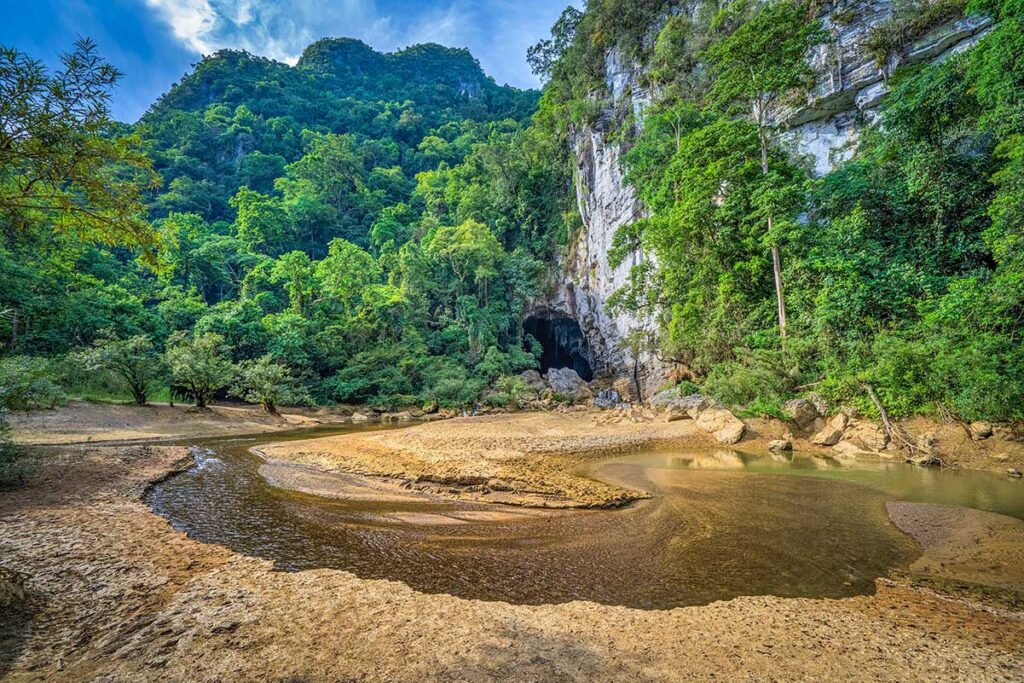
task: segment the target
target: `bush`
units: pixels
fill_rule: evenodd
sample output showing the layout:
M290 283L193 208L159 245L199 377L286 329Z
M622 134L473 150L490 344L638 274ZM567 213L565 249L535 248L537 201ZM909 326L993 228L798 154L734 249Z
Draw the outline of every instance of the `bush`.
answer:
M66 401L66 396L61 388L50 379L50 365L45 359L26 356L18 356L0 360L0 407L9 410L29 410L52 409Z
M520 408L522 402L530 392L530 387L521 377L514 375L500 377L495 383L495 387L499 393L496 398L506 407L511 410Z
M245 361L240 364L238 378L231 390L231 395L241 398L246 401L259 404L269 413L276 415L278 406L283 404L298 405L307 405L313 402L308 392L292 374L291 370L288 366L278 363L268 354L254 361Z
M737 360L721 363L715 366L704 384L704 391L731 407L744 407L757 405L761 408L780 405L792 390L793 382L786 370L782 354L775 350L759 350L742 352Z

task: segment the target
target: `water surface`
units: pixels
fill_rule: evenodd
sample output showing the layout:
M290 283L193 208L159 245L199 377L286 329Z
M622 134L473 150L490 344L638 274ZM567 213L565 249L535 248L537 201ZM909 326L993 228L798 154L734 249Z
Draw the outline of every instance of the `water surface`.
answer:
M304 432L205 441L195 467L156 486L148 496L154 509L192 537L273 561L281 571L336 567L363 577L399 580L420 591L523 604L559 603L579 599L654 610L699 604L746 595L842 597L872 592L876 578L917 558L918 547L890 523L883 505L893 499L959 504L1024 516L1024 488L991 474L923 470L900 464L858 462L850 466L824 458L758 456L731 451L662 451L596 461L583 468L583 475L652 492L654 498L615 511L534 511L513 509L496 521L484 514L494 506L433 500L390 502L337 501L282 490L269 485L257 472L261 460L247 451L254 444L315 436ZM321 434L352 430L334 428Z

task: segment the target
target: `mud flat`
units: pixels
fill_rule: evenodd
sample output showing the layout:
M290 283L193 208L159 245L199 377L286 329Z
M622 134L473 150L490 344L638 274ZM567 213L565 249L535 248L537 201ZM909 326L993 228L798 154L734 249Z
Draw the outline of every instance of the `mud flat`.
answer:
M696 607L649 611L579 602L531 607L421 594L398 582L363 580L340 570L273 571L272 564L188 539L139 501L148 484L182 468L190 462L182 448L134 446L67 449L24 487L0 492L0 565L23 575L27 599L0 609L0 677L4 680L399 680L733 680L737 679L872 680L1020 680L1024 675L1024 613L1011 602L963 588L982 585L1019 596L1021 563L1008 567L1024 542L1024 521L966 510L904 504L891 513L900 525L921 540L924 550L910 577L880 580L875 595L838 600L743 598ZM978 566L979 558L995 558L1000 568ZM922 577L945 582L922 587Z

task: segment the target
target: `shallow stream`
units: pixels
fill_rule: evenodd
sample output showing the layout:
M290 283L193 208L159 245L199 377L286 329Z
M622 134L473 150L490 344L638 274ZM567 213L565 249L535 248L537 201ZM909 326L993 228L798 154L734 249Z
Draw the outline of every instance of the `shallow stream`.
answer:
M419 591L522 604L560 603L578 599L648 609L663 609L749 595L837 598L872 592L876 578L913 561L920 554L916 544L892 525L885 510L886 501L899 500L963 505L1024 518L1024 485L989 473L927 470L896 463L839 461L811 456L758 456L735 451L658 451L594 461L580 470L582 475L651 492L652 498L615 511L546 511L506 508L496 516L494 506L437 500L376 502L332 500L274 488L257 472L262 460L248 451L254 445L352 431L352 427L238 438L219 438L197 443L197 466L154 487L147 497L153 509L194 538L272 561L281 571L332 568L348 570L363 578L400 580Z

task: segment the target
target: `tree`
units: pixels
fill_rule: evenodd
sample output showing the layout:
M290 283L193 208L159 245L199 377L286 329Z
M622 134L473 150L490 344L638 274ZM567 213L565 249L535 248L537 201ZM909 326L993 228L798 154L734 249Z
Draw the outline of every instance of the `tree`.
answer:
M109 372L123 380L128 387L136 404L141 406L146 405L149 389L163 377L163 365L150 338L143 334L126 339L108 338L95 342L92 348L81 353L80 361L85 370L91 372Z
M291 310L300 316L305 314L312 296L313 284L313 275L312 266L308 255L300 251L295 251L284 254L275 261L270 276L270 283L283 283L288 294Z
M346 316L352 316L363 296L363 291L367 286L379 282L381 275L381 270L372 255L351 242L340 238L331 241L327 257L316 265L315 274L325 301L336 306Z
M0 46L0 220L11 230L23 231L44 222L59 230L72 233L82 240L139 247L150 260L157 241L145 216L144 193L157 188L160 182L136 135L118 136L109 116L109 100L121 74L98 56L95 44L84 38L77 41L72 52L62 55L63 70L50 76L41 63L12 48Z
M486 306L488 295L488 281L497 274L497 269L504 254L504 250L492 231L480 222L470 219L457 226L447 226L438 229L426 247L428 255L447 262L460 283L464 283L471 276L476 284L480 285L483 300Z
M230 393L251 403L259 403L269 414L278 415L278 405L287 404L308 404L311 400L307 391L292 374L291 370L288 366L278 363L269 354L255 360L242 362L238 369L238 377Z
M761 171L764 176L769 176L769 151L773 130L781 124L780 118L783 108L794 103L814 85L814 74L807 61L810 48L824 41L826 35L818 21L808 21L808 8L804 3L791 0L771 0L758 9L730 35L708 47L703 54L713 81L708 100L730 112L744 112L756 124L761 154ZM786 338L787 316L783 287L780 249L774 223L775 213L768 201L766 215L766 235L770 244L776 293L778 323L781 337Z
M190 337L182 333L175 333L168 341L168 349L164 355L164 360L174 383L185 388L188 393L194 400L197 408L205 408L218 390L228 385L236 375L236 366L228 359L228 351L221 336L215 333L197 334Z
M271 254L279 253L285 241L289 222L287 214L278 199L261 194L247 188L242 188L230 201L230 205L237 209L236 231L239 238L249 246L253 251Z
M583 12L569 5L561 14L551 30L552 38L544 39L529 48L527 52L527 61L535 75L547 78L551 76L554 66L572 44L575 38L576 32L583 18Z

